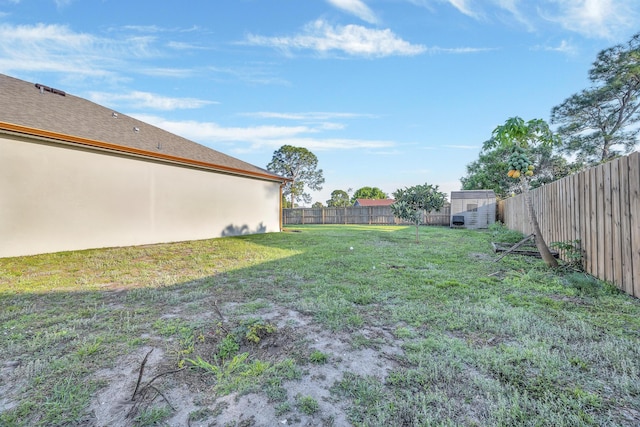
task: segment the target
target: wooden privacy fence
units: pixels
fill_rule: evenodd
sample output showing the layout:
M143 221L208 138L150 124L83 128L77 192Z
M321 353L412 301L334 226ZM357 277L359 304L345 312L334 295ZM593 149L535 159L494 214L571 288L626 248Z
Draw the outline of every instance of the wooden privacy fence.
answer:
M296 208L288 209L283 209L283 225L311 224L351 224L392 225L409 224L400 219L395 218L389 206L351 206L349 207ZM422 224L435 225L450 225L450 206L447 205L438 212L424 213Z
M622 157L573 175L531 191L533 203L543 236L547 243L580 240L583 253L584 267L588 273L598 278L612 283L625 292L636 297L640 297L640 153L636 152L626 157ZM523 196L519 195L502 201L503 221L507 227L528 234L532 232Z

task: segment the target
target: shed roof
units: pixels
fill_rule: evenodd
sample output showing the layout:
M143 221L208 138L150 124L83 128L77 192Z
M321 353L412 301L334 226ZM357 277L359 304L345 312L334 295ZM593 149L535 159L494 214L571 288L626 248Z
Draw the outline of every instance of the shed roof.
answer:
M496 197L494 190L462 190L460 191L451 191L451 200L460 199L495 199Z
M277 181L287 180L266 170L166 131L159 128L90 101L38 83L34 84L5 75L0 73L0 131L38 136L61 141L115 151L131 153L142 156L216 170L221 172L248 176Z

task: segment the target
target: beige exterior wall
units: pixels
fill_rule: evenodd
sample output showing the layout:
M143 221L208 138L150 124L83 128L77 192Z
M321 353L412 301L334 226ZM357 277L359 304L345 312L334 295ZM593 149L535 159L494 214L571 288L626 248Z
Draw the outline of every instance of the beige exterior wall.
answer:
M0 135L0 257L5 257L90 248L122 246L213 238L223 236L280 230L280 183L223 174L211 171L152 161L144 159L7 135Z

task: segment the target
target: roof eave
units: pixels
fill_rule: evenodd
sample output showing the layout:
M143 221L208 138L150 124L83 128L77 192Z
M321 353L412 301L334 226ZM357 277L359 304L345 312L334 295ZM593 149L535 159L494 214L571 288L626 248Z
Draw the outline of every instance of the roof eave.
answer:
M74 145L95 148L103 150L121 153L157 160L215 171L217 172L254 178L284 183L292 179L277 175L250 171L181 157L139 149L101 141L54 132L0 121L0 132L25 135L52 140Z

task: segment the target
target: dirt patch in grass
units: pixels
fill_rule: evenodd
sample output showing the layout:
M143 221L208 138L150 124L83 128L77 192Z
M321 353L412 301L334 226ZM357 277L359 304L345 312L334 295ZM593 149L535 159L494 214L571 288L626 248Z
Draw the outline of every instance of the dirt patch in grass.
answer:
M276 363L293 358L301 369L299 378L283 381L279 384L284 394L274 398L264 386L227 394L216 391L216 374L187 365L177 371L176 355L168 352L159 336L154 344L147 345L119 358L112 368L102 369L95 374L95 379L109 384L96 395L89 409L91 416L85 421L94 426L126 426L142 420L142 416L160 408L168 408L168 416L161 422L173 426L243 425L248 426L302 425L349 425L345 404L331 395L330 389L346 372L365 377L374 377L382 381L397 364L394 359L402 352L392 334L379 328L364 328L358 332L361 336L377 338L378 348L354 348L351 334L331 332L314 323L311 317L287 308L273 307L259 313L221 321L203 330L203 338L185 358L217 354L224 332L236 328L245 320L258 317L263 321L276 326L276 330L262 337L258 343L243 340L235 354L249 353L248 360ZM306 414L295 406L297 396L310 397L318 403L318 414ZM138 395L132 400L137 383L139 389L149 386L150 380L153 387L146 396ZM218 315L216 311L201 313L202 318L215 319ZM309 359L311 353L324 355L324 359L316 363ZM220 307L222 313L232 308L234 304ZM148 353L139 385L141 365ZM174 311L171 318L177 318L182 314Z

